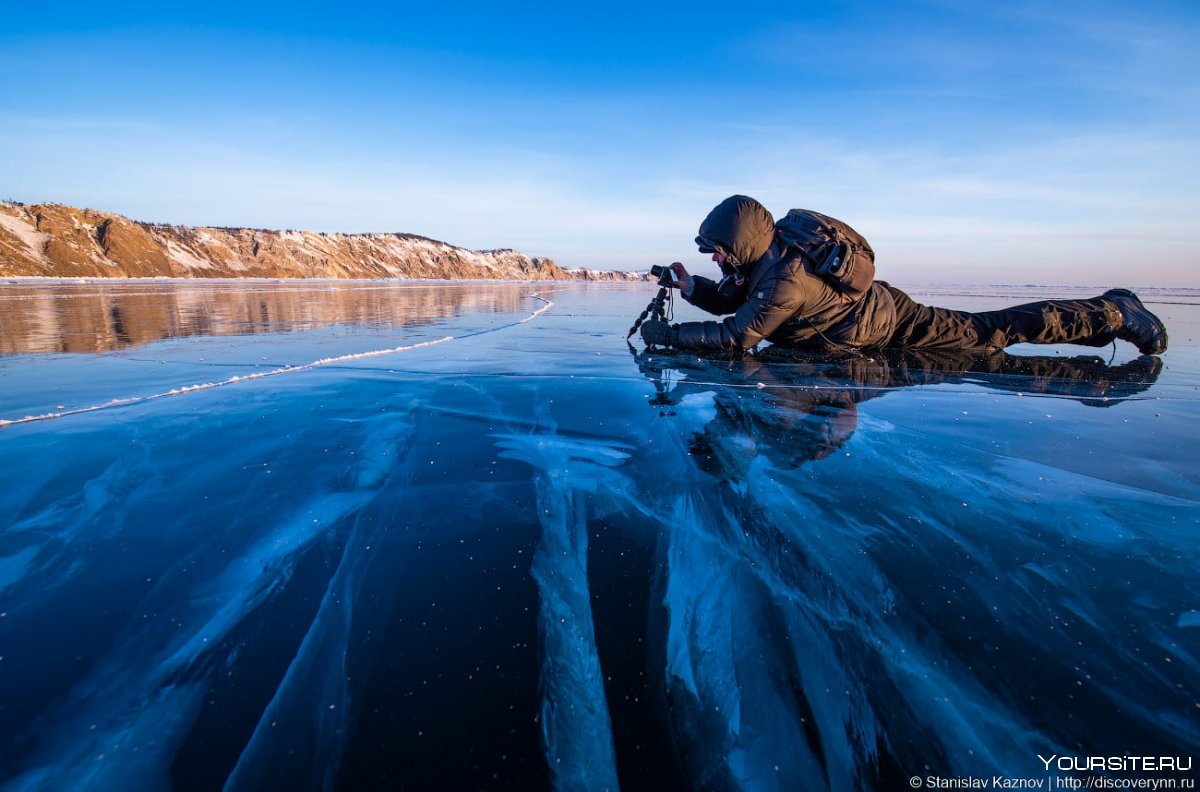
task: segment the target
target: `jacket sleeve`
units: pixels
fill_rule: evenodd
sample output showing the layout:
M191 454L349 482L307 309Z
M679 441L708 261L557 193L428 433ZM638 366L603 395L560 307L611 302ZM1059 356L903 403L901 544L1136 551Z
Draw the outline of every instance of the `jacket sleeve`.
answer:
M783 273L775 270L756 285L734 315L721 321L691 322L679 324L676 346L685 349L733 351L748 350L773 333L803 308L802 290L785 269Z
M728 294L721 291L718 283L704 276L692 276L694 286L691 295L681 295L687 302L708 312L719 315L729 314L735 312L745 300L745 294Z

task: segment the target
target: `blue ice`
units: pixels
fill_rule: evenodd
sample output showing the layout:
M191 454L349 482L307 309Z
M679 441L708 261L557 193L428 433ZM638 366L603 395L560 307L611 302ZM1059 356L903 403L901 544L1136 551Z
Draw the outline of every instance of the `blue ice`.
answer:
M649 294L635 287L492 285L376 284L322 291L301 285L155 285L163 300L141 318L120 287L80 283L49 289L55 313L12 322L16 351L0 359L0 419L59 414L0 428L0 462L9 473L0 500L0 783L5 789L226 787L230 789L408 787L831 789L891 788L915 775L1039 775L1038 754L1184 753L1200 741L1193 691L1200 688L1197 564L1200 353L1182 339L1161 365L1131 357L1094 359L1094 350L1034 349L992 360L753 358L741 362L631 353L622 339ZM1200 293L1150 294L1179 340L1200 332ZM189 336L169 306L183 288L218 316L238 317ZM112 335L103 323L113 303L145 337L87 351ZM989 294L932 292L972 308L991 305Z

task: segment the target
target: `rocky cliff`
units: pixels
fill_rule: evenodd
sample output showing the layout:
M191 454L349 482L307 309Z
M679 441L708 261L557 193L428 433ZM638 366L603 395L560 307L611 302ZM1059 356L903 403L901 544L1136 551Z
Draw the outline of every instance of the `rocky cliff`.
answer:
M513 250L472 251L412 234L339 234L235 228L189 227L137 222L116 214L59 205L0 202L0 276L115 278L134 277L217 278L257 277L278 278L377 278L519 280L640 279L636 274L562 269L550 259L531 257Z

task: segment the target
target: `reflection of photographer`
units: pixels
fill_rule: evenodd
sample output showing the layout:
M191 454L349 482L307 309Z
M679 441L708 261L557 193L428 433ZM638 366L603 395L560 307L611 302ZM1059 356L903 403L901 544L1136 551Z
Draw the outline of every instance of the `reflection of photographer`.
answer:
M901 388L962 383L1003 391L1046 394L1070 398L1090 406L1113 406L1152 387L1163 366L1160 358L1144 355L1122 365L1110 366L1097 357L1017 356L1001 352L982 354L949 350L897 351L875 357L852 356L837 358L772 347L759 354L719 365L706 361L644 353L636 356L640 371L656 385L657 397L650 403L664 415L676 415L680 405L691 404L704 419L688 441L692 457L701 468L717 477L740 480L756 457L763 456L780 468L792 468L825 458L843 446L857 428L857 404Z
M843 222L809 210L793 210L779 222L753 197L732 196L713 209L701 225L696 241L701 252L711 254L725 276L718 282L688 274L681 264L671 264L669 281L660 277L661 288L678 288L685 300L710 313L729 316L722 321L689 322L674 326L660 316L640 326L647 345L741 353L765 340L782 346L820 351L896 348L927 348L996 351L1017 343L1069 343L1103 347L1118 338L1135 344L1142 354L1159 354L1167 349L1167 328L1130 290L1112 289L1093 299L1041 301L997 311L975 313L920 305L900 290L875 279L874 253L866 239Z

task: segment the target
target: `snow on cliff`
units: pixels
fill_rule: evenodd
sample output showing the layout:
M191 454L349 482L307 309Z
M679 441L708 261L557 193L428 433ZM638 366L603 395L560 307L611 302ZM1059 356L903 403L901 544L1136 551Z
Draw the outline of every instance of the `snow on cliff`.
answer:
M54 204L25 204L0 202L0 276L87 277L205 277L501 279L624 279L626 274L562 269L549 259L529 256L511 249L473 251L411 234L339 234L235 228L189 227L137 222L109 213Z

